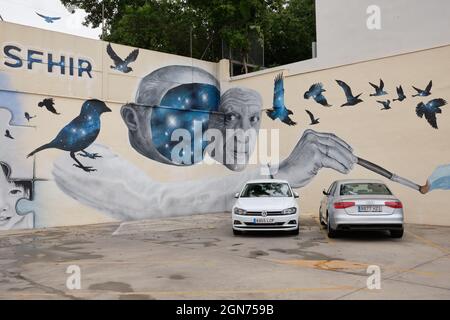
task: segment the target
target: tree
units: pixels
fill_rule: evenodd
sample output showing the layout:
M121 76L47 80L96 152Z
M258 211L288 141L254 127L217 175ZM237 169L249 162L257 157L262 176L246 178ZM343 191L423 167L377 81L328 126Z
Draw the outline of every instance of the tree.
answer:
M187 56L191 54L190 39L192 35L192 57L216 61L223 57L222 49L223 43L238 53L244 67L244 72L248 72L249 55L255 40L264 45L267 65L272 66L303 60L311 57L311 43L315 38L315 23L314 0L144 0L105 0L101 1L91 0L60 0L65 6L74 5L86 11L87 15L84 24L96 27L102 24L102 10L105 18L105 33L103 40L110 41L132 46Z

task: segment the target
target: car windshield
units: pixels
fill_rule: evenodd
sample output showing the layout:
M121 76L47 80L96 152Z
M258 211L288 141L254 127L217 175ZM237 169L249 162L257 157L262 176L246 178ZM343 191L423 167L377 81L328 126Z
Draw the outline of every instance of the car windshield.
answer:
M392 194L385 184L379 183L347 183L349 184L344 184L340 186L340 195L390 195Z
M248 183L245 187L240 197L248 198L257 197L291 197L292 195L289 185L286 183Z

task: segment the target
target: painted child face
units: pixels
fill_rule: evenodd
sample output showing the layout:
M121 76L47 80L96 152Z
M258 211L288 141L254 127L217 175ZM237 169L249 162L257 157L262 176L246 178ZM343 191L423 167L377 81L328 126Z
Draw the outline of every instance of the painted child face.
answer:
M5 230L25 228L30 228L30 219L32 219L32 214L24 215L19 215L16 211L16 205L18 200L28 197L27 193L23 187L16 186L15 182L9 182L3 171L0 168L0 230Z

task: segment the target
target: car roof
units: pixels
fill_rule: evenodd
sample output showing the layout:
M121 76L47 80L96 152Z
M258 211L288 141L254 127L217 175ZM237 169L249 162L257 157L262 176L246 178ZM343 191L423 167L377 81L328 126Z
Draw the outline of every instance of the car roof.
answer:
M340 184L357 183L377 183L386 184L382 181L377 179L344 179L340 180L334 181Z
M255 180L250 180L246 182L246 184L255 183L288 183L289 185L289 182L285 180L277 179L253 179Z

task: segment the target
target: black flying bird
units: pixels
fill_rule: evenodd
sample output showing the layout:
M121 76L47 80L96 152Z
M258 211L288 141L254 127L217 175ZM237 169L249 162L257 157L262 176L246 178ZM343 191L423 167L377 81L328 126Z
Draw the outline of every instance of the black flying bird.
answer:
M311 96L318 103L325 107L329 107L332 105L329 105L325 97L325 96L321 93L326 91L323 87L322 83L317 83L310 86L309 90L304 93L304 98L308 100Z
M61 17L51 17L40 14L36 12L37 15L41 17L45 20L45 22L49 23L53 23L56 19L57 20L61 19Z
M113 49L110 43L107 46L107 52L110 57L113 61L114 62L114 66L110 66L112 69L120 71L124 73L128 73L132 71L133 71L133 69L127 65L133 62L137 59L139 53L139 49L134 50L129 54L125 60L119 57Z
M54 148L70 152L70 156L76 162L75 166L87 172L94 171L96 170L91 167L85 166L75 157L76 153L81 151L84 155L94 159L99 155L88 153L85 149L89 147L96 139L100 131L101 126L100 117L102 113L111 111L104 102L96 99L92 99L84 102L82 106L80 114L61 130L55 138L50 142L38 148L30 153L27 157L33 156L36 153L46 149Z
M7 130L6 129L5 134L4 136L10 139L14 139L15 138L11 136L13 135L11 135L9 130Z
M31 115L27 112L25 112L24 115L28 122L32 119L36 117L37 116L29 116Z
M391 101L389 99L386 101L381 101L377 100L377 102L383 105L383 108L380 110L387 110L391 109L390 105Z
M265 111L272 120L279 119L284 123L290 126L297 125L289 116L294 113L286 107L284 101L284 89L283 76L284 75L280 74L275 78L274 83L273 106L273 108Z
M380 96L385 95L388 93L382 89L384 89L384 83L382 79L380 79L380 81L379 86L376 85L370 82L368 83L375 89L375 93L369 95L372 96Z
M42 101L38 103L39 108L40 107L44 107L49 111L55 114L59 115L61 113L58 113L54 106L54 99L52 98L47 98Z
M347 102L341 105L341 107L346 106L353 106L361 102L363 102L363 100L359 99L362 93L358 94L357 96L353 96L351 89L345 82L340 80L336 80L336 81L341 88L343 89L347 99Z
M313 114L309 110L305 109L306 112L309 116L311 121L310 125L314 125L319 123L319 118L315 118Z
M428 122L433 128L438 129L436 115L436 113L442 113L441 107L447 104L446 100L445 100L441 98L437 98L430 101L425 104L422 102L419 103L416 108L416 112L417 116L421 118L425 115L425 117Z
M427 86L424 90L416 88L417 87L412 86L417 92L417 94L413 95L412 96L412 97L419 96L423 97L425 96L429 96L431 93L432 84L432 80L431 79Z
M396 90L398 97L397 99L393 99L393 101L400 101L400 102L404 100L405 98L406 100L406 95L404 93L401 85L398 87L396 87Z

